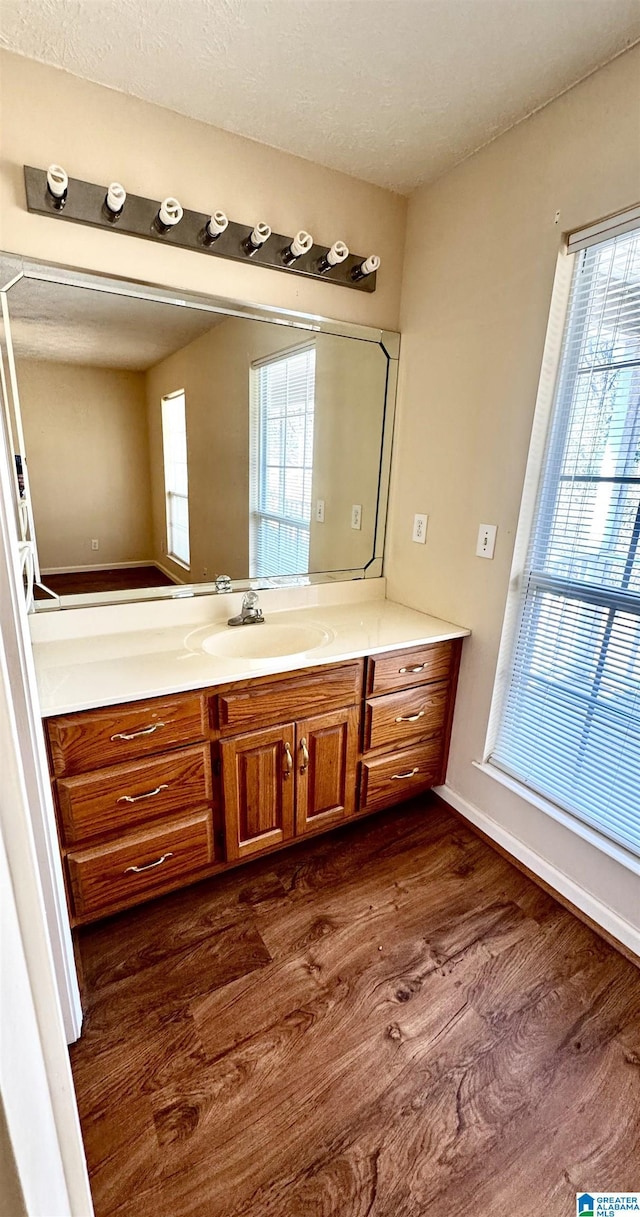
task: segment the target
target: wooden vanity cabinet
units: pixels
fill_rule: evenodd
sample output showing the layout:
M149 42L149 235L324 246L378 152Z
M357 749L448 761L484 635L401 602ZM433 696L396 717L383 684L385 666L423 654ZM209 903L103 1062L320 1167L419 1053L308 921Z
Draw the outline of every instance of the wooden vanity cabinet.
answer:
M83 924L189 882L223 862L222 842L217 842L214 821L216 804L208 729L207 699L201 692L63 715L45 721L59 834L72 925Z
M207 731L207 713L206 700L200 692L191 694L170 696L53 717L46 721L51 764L54 775L61 776L85 772L127 760L133 760L206 738Z
M165 893L350 819L399 802L444 780L461 644L460 638L279 676L261 677L200 691L53 717L45 722L60 841L72 924L78 926Z
M295 747L295 726L291 723L250 733L221 742L223 804L225 812L226 857L231 860L247 857L290 840L294 832L294 801L293 754Z
M303 677L219 695L218 708L222 733L228 733L248 723L265 724L282 715L286 708L295 720L220 739L227 859L236 860L266 850L299 836L335 825L355 811L356 795L359 712L363 667L360 661L333 668L313 671ZM313 713L322 707L325 713Z
M462 640L455 639L369 657L366 662L362 755L360 767L359 806L362 812L377 810L397 803L443 782L445 778Z

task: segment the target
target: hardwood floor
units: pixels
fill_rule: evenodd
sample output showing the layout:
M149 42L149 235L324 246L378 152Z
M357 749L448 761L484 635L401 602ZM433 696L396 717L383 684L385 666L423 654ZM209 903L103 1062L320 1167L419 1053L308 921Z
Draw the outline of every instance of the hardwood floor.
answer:
M640 972L472 833L435 796L428 796L82 931L81 950L91 1002L83 1036L71 1053L97 1217L417 1217L445 1213L450 1217L570 1217L578 1190L634 1190L640 1183Z
M174 586L173 581L158 568L152 565L142 565L136 567L90 570L47 575L42 576L44 584L57 595L76 595L89 593L133 590L150 587ZM46 593L39 588L35 588L35 599L47 599Z

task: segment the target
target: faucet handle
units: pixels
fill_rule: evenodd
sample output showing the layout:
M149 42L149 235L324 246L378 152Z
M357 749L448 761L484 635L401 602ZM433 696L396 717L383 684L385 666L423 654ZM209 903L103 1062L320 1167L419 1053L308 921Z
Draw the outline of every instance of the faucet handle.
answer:
M217 593L228 593L232 591L232 583L231 579L228 575L222 574L216 577L215 581L215 585Z
M245 609L254 609L258 607L259 597L257 592L253 590L248 590L244 595L242 607Z

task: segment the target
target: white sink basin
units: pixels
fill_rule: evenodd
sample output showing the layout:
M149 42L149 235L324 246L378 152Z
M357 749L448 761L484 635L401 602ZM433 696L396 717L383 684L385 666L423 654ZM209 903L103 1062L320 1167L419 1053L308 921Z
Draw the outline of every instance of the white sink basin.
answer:
M317 625L296 623L267 623L225 628L211 633L199 641L201 649L212 655L258 661L284 656L295 655L313 651L327 644L333 636L330 632Z

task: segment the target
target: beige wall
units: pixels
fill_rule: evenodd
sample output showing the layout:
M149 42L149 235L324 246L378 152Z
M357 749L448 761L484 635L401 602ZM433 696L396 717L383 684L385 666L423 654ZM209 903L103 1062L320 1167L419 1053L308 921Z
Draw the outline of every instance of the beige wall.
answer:
M222 572L239 579L248 574L248 411L241 362L241 337L243 324L251 330L256 323L227 320L149 370L146 377L149 441L152 475L154 555L179 580L189 582L212 579ZM161 412L161 397L180 389L185 391L188 455L191 571L187 574L165 554L166 538Z
M2 119L0 182L0 246L9 251L142 280L389 328L397 329L399 310L406 200L398 195L290 155L225 132L7 52L0 52L0 99ZM27 214L25 203L22 164L45 167L54 160L64 166L70 175L99 183L120 180L129 192L159 199L175 193L184 207L205 212L222 207L233 220L246 223L265 219L275 231L288 234L304 228L327 245L340 236L357 253L377 252L383 259L376 292L372 295L249 265L205 257L187 250L161 249L148 241Z
M178 578L189 582L210 579L223 572L238 580L249 574L249 387L252 362L307 342L308 334L265 323L230 318L150 370L146 376L152 477L155 557ZM325 524L311 520L310 571L362 568L372 556L387 360L378 346L330 335L315 335L316 351L313 500L325 499ZM160 399L179 389L185 389L187 417L191 559L189 576L164 555L165 522ZM362 530L353 530L350 525L352 503L363 505Z
M458 793L636 926L640 926L637 878L473 767L472 761L482 759L550 299L562 233L639 202L640 194L640 47L628 53L484 149L435 184L417 191L410 202L401 324L403 345L387 569L390 597L472 627L473 637L465 644L447 783ZM473 556L479 523L498 524L497 550L493 563ZM417 510L430 514L426 547L411 544L411 520Z
M150 481L144 376L140 373L39 361L21 361L16 365L40 564L43 570L150 560L152 552ZM91 539L99 540L99 551L91 551Z

